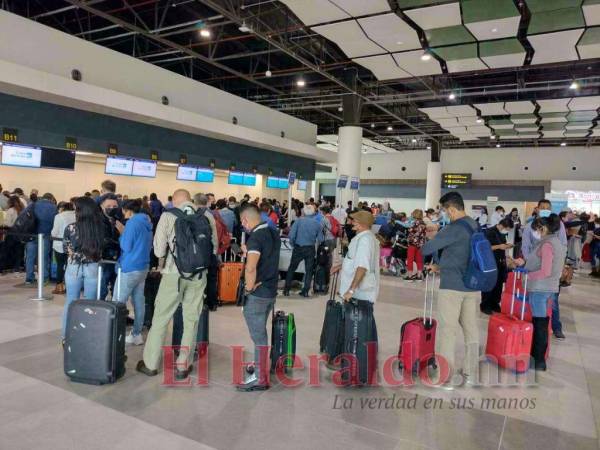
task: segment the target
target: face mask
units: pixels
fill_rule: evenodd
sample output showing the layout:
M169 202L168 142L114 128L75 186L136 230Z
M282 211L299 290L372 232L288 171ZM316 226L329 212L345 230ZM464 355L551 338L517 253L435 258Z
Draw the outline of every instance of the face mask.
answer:
M532 235L536 240L540 240L541 238L541 234L540 232L536 230L537 231L532 231Z
M116 218L122 215L120 211L120 208L116 207L112 208L106 209L106 215L111 218Z
M509 234L509 230L507 229L502 229L504 230L499 230L502 235L507 235Z
M448 215L448 212L446 210L442 210L441 213L441 221L445 223L447 223L451 220L450 219Z
M548 210L540 210L539 213L539 217L541 218L545 218L549 217L552 213L552 211Z

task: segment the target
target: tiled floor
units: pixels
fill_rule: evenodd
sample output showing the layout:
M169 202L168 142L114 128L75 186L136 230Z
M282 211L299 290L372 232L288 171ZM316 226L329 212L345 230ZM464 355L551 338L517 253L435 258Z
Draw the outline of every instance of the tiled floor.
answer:
M486 386L474 389L463 388L449 394L420 385L410 388L383 386L366 389L340 389L331 384L331 373L325 368L321 369L322 386L288 388L278 385L263 393L237 393L231 385L231 344L252 347L239 308L222 307L210 318L209 387L162 387L160 377L148 378L135 372L134 367L141 354L141 347L128 349L127 375L113 385L99 387L70 383L62 372L62 356L58 340L63 300L60 296L49 302L30 301L35 292L13 287L19 280L14 274L0 277L0 449L52 449L209 448L228 449L247 448L410 449L421 448L444 449L597 449L600 423L600 283L582 274L561 295L561 311L568 340L561 342L553 340L548 372L536 378L522 379L517 386ZM423 286L384 277L376 313L380 342L380 362L397 352L401 323L420 314ZM298 354L305 360L317 351L326 297L308 299L294 298L278 299L278 307L295 314L298 332ZM481 339L485 343L487 316L480 317ZM370 398L382 399L380 408L371 409L366 406ZM308 370L295 370L295 376L307 380ZM483 374L495 369L487 363L482 363ZM510 374L500 373L505 382ZM511 398L513 408L506 407Z

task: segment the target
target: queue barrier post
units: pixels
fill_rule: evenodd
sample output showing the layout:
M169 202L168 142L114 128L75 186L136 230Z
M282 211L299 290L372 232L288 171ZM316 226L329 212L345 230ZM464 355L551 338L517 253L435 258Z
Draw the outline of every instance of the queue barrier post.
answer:
M51 295L44 295L43 289L44 281L44 265L46 261L45 254L45 248L44 234L41 233L37 235L38 243L38 251L37 260L38 264L37 285L37 297L30 299L36 301L45 301L52 300L53 296ZM50 274L50 267L47 268L48 274Z

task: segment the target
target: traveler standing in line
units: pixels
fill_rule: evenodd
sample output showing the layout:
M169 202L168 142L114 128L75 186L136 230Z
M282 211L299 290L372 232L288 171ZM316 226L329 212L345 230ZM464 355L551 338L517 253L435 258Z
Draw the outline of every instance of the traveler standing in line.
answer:
M153 228L155 228L158 221L160 217L164 210L162 203L158 198L156 193L151 193L149 199L150 213L151 221L152 219Z
M511 219L507 217L500 220L496 225L485 230L485 236L490 243L493 251L498 271L497 281L495 286L490 292L481 292L481 298L480 309L483 314L490 315L494 312L500 312L500 305L503 286L507 278L508 271L506 251L511 249L514 245L507 243L507 236L513 228L513 224Z
M51 234L52 238L63 238L65 229L70 224L75 223L76 219L74 209L71 202L60 202L58 206L58 214L55 216L53 228ZM53 294L60 295L64 295L66 292L64 281L64 277L67 260L67 255L64 251L64 248L62 240L55 240L52 244L57 265L56 284Z
M245 384L238 386L238 390L247 391L264 390L269 388L267 375L269 370L268 353L268 336L266 326L269 315L274 306L277 293L277 286L279 274L278 268L281 242L278 232L274 230L261 220L259 208L254 205L246 204L241 209L240 215L242 225L249 234L248 240L243 249L246 256L245 269L245 275L246 302L243 308L243 314L251 337L255 346L254 357L256 370L250 379L246 380Z
M129 297L131 297L134 310L134 323L132 331L125 339L126 344L140 345L144 343L142 332L144 322L145 306L144 287L149 268L150 256L152 245L152 225L147 215L141 212L141 199L126 201L123 205L123 215L126 220L126 226L119 221L115 222L120 234L119 240L121 252L119 259L119 265L121 269L121 275L118 301L126 304Z
M566 254L566 248L561 242L559 236L561 221L555 213L548 216L535 219L531 226L532 233L537 241L524 266L528 271L528 302L531 306L533 319L534 332L531 352L534 370L546 371L546 362L545 358L548 342L548 332L549 318L547 314L547 306L559 292L560 279ZM516 262L523 264L522 260Z
M212 252L210 265L206 271L206 283L204 291L205 296L204 301L212 310L216 310L218 303L218 268L220 263L217 252L219 243L217 233L216 223L211 210L209 210L208 197L201 193L194 195L194 205L196 209L196 214L205 216L210 225L211 231ZM173 316L173 345L180 345L184 327L183 307L180 303ZM200 329L197 334L194 344L199 343ZM200 315L202 312L202 308L200 308Z
M304 297L310 297L310 288L312 280L315 262L316 250L315 246L324 240L322 225L314 218L315 210L311 204L304 207L304 216L297 219L292 226L290 231L289 238L290 243L293 247L290 263L287 271L285 285L283 292L283 296L289 296L294 274L301 261L305 262L305 272L303 288L299 294Z
M229 233L233 235L234 231L236 218L234 211L228 208L227 203L224 198L217 201L216 206L222 220L226 226Z
M177 218L174 212L167 211L161 217L158 223L153 243L155 255L164 262L161 281L155 304L155 309L151 328L147 336L142 360L138 362L136 370L149 376L157 375L167 328L178 306L182 303L184 328L182 340L182 345L177 361L176 379L181 380L186 379L191 371L190 360L190 350L194 345L200 312L202 310L204 293L206 285L206 270L190 279L182 278L176 265L173 253L177 258L177 250L175 246L175 225ZM188 216L196 214L189 191L181 189L174 192L173 199L174 206ZM180 370L181 365L186 368Z
M450 371L455 370L455 344L458 327L462 328L466 350L463 368L463 375L467 384L476 381L479 355L479 331L477 321L480 292L471 290L464 285L463 277L467 270L471 249L470 241L471 235L464 224L469 226L475 233L479 227L476 221L466 215L462 196L457 192L448 192L439 201L443 218L448 218L450 223L437 233L435 237L424 245L422 251L425 256L431 255L435 257L442 250L439 264L430 264L429 269L440 273L440 285L438 297L437 314L438 323L436 341L436 354L446 359ZM439 370L432 381L439 381L435 386L451 391L454 387L446 380L439 380Z
M111 194L116 195L116 183L113 181L109 179L102 181L101 186L100 195L95 198L96 202L100 205L104 199L104 195Z
M489 226L492 227L498 224L505 216L505 212L504 208L500 205L496 206L495 210L490 219L490 221Z
M25 286L33 286L35 282L35 263L43 264L43 282L48 283L51 260L52 248L50 237L54 222L54 218L57 213L55 200L53 195L49 193L45 193L39 200L29 206L33 211L36 221L36 234L44 234L44 258L43 262L37 261L38 255L38 241L37 236L30 241L26 243L26 275Z
M423 210L417 209L412 212L412 225L408 231L408 242L407 265L407 274L403 279L407 281L423 281L423 255L421 249L425 243L426 239L427 227L423 219ZM414 266L416 264L418 270L414 271Z
M67 256L67 267L65 273L66 299L63 312L62 335L64 339L68 307L73 301L78 300L83 288L83 298L89 300L97 300L98 268L99 262L102 256L105 229L102 214L95 201L89 197L79 197L74 200L76 221L65 228L63 239L64 252Z
M216 207L216 202L215 195L212 193L207 193L206 196L208 200L208 207L210 210L214 210Z
M525 261L529 258L539 241L537 235L532 228L533 220L523 229L522 244L522 254ZM560 319L559 292L553 294L552 315L552 328L554 337L560 340L564 340L565 336L562 330L562 323ZM536 218L548 218L552 213L552 206L549 200L543 199L538 202ZM557 231L557 236L561 243L565 248L565 255L568 244L566 230L563 222L559 220L560 230Z
M9 203L8 205L10 196L5 193L1 184L0 185L0 210L5 211L9 209L10 208Z
M10 260L14 272L18 272L22 270L24 251L24 246L19 237L8 234L5 243L5 250L4 261L9 262ZM13 227L18 216L25 208L18 196L13 195L9 197L7 205L8 208L5 214L4 221L4 226L8 228L10 232ZM10 267L8 264L6 266Z
M165 205L165 209L169 209L173 208L172 196L168 196L167 203Z
M113 193L105 193L100 198L100 207L103 213L105 230L104 235L105 241L102 258L108 260L116 262L118 260L120 252L119 239L119 233L116 227L116 222L122 220L122 212L117 200L117 196ZM115 264L110 264L106 263L102 264L101 299L106 299L110 289L112 295L114 295L114 289L116 278L116 273Z

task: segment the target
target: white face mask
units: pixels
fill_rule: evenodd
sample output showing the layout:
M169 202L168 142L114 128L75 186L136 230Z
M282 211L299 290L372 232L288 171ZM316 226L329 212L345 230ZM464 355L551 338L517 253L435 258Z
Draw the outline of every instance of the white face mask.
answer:
M536 240L540 240L541 238L541 233L538 231L532 231L532 235Z
M510 234L509 233L509 230L507 229L501 229L503 230L499 230L501 234L506 235Z

